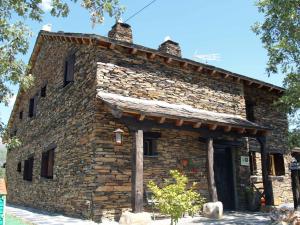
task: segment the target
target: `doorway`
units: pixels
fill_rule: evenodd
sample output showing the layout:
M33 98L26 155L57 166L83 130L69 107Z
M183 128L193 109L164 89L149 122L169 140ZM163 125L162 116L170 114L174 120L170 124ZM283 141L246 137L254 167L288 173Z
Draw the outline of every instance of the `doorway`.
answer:
M214 173L217 191L219 201L223 202L223 206L224 210L234 210L235 208L235 196L234 187L233 168L232 151L230 147L220 147L216 146L215 148L214 155Z

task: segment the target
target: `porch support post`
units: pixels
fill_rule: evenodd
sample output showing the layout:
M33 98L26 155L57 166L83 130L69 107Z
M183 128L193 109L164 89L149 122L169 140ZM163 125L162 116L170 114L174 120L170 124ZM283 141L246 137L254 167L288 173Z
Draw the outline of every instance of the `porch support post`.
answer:
M138 130L134 132L133 137L133 142L132 161L132 209L134 213L138 213L143 211L143 130Z
M272 183L269 179L268 170L269 166L269 162L267 156L267 152L266 137L262 136L264 137L258 137L257 139L260 144L261 153L261 157L262 175L263 183L265 196L266 204L267 206L271 206L274 205L273 191L272 187Z
M208 138L207 141L207 150L208 148L207 157L208 181L208 186L209 192L211 199L212 202L217 202L218 200L217 192L214 175L214 153L213 142L213 138Z

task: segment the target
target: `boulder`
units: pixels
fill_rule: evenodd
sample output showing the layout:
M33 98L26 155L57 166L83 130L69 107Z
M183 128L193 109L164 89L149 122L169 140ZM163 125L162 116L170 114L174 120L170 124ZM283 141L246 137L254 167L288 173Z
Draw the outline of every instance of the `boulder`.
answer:
M297 217L297 212L294 212L294 208L292 204L283 204L281 205L273 208L270 214L270 217L273 223L271 224L292 224L294 220L295 221L297 220L298 216Z
M122 213L119 223L121 225L150 225L151 222L151 220L152 222L150 213L143 212L141 213L132 213L128 211Z
M207 202L209 203L205 203L203 207L203 213L205 217L211 218L218 219L222 218L223 214L223 206L222 202Z

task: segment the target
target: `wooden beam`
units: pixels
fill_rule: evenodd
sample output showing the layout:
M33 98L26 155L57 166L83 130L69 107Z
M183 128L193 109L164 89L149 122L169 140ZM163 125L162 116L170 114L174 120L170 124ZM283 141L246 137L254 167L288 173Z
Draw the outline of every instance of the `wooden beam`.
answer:
M217 74L218 71L217 70L213 70L211 74L212 76L213 74L213 76Z
M218 200L218 198L216 186L214 174L214 153L213 142L213 138L208 138L207 141L207 156L208 182L208 186L210 197L212 202L217 202Z
M238 131L238 133L242 134L245 133L245 128L239 128Z
M188 63L186 62L184 62L180 64L182 68L187 68L188 67Z
M224 128L224 132L230 132L232 128L231 126L228 126Z
M138 51L138 49L134 48L133 47L130 51L130 54L136 54Z
M261 84L258 86L259 89L263 87L265 85Z
M261 162L262 174L264 191L265 195L266 205L269 206L273 206L274 204L273 191L272 184L271 180L269 180L268 170L269 166L269 161L267 155L267 151L266 138L264 137L258 137L257 139L260 145L261 155Z
M202 66L199 66L196 71L198 72L202 72L203 68Z
M159 124L163 124L165 122L166 118L165 117L161 117L159 121Z
M240 77L237 77L237 83L240 83L241 79Z
M292 188L294 203L294 208L295 210L299 210L300 206L300 194L299 177L299 170L295 168L294 168L292 169L291 170L291 178ZM298 162L297 161L295 162L292 162L293 165L295 163L297 166Z
M108 48L112 50L116 48L114 47L117 46L113 43L109 43Z
M181 119L176 121L176 126L182 126L184 121L185 120Z
M215 129L219 126L216 124L209 124L208 126L210 131L211 129L212 131L217 130Z
M194 128L200 128L201 126L201 122L198 122L194 124L193 127Z
M257 129L254 129L249 132L253 135L257 134Z
M134 213L139 213L143 211L143 130L138 130L134 132L133 136L134 142L133 140L132 161L132 209Z
M139 121L143 121L145 119L145 115L143 114L142 113L139 117Z
M229 74L225 74L224 78L227 79L230 75Z
M270 92L275 88L271 87L269 88L269 92Z
M156 57L156 54L154 53L150 53L148 56L149 59L152 60Z
M172 58L166 58L165 61L165 63L169 64L173 61Z
M253 83L253 81L248 81L248 85L251 86Z

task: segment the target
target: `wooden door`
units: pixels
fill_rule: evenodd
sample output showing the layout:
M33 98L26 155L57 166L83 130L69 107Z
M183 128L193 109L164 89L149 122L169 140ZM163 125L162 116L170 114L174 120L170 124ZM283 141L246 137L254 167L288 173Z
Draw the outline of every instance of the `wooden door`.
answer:
M223 204L224 210L234 210L235 208L234 188L233 177L233 170L231 150L230 148L224 148L217 147L215 148L214 157L214 169L216 186L217 188L218 200L222 202Z

